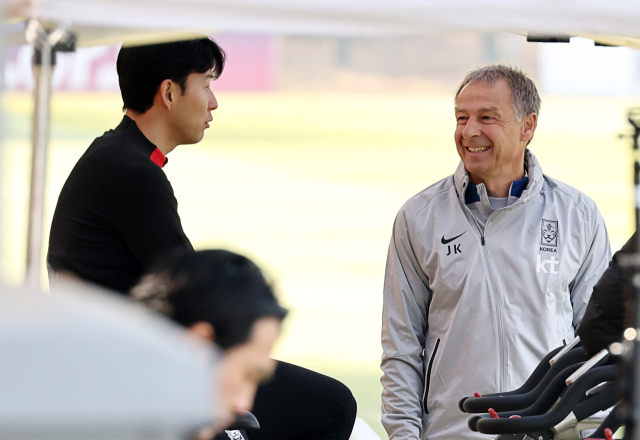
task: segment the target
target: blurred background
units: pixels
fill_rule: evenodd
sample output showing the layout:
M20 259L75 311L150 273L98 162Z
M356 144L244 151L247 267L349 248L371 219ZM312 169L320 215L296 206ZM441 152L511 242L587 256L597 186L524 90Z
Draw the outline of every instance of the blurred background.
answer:
M384 431L379 421L381 388L379 379L381 300L386 254L395 214L407 198L454 172L459 160L453 140L455 125L452 100L456 86L468 70L497 61L522 67L538 84L543 100L538 129L530 148L538 158L545 173L583 191L597 203L605 219L614 251L623 245L632 232L630 141L617 136L627 132L626 109L640 103L640 52L627 48L599 47L585 38L572 38L569 44L527 43L525 37L509 33L441 32L432 36L345 38L228 34L212 35L229 55L223 76L211 85L220 105L202 143L176 148L164 169L174 187L185 232L197 249L226 248L251 256L266 270L291 313L274 357L311 368L342 380L351 388L358 402L359 414L382 436ZM93 139L119 123L123 115L115 67L118 46L100 46L59 54L55 71L45 219L45 243L58 194L72 167ZM33 101L32 47L12 46L4 53L3 142L0 151L0 208L1 212L0 273L6 281L18 285L24 280Z

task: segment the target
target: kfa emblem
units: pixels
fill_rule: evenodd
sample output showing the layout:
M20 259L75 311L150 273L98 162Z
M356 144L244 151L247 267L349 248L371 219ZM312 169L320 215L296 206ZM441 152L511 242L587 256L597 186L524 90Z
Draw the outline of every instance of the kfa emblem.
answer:
M541 232L541 239L540 244L544 246L548 246L557 247L558 227L558 221L554 221L550 220L542 219Z

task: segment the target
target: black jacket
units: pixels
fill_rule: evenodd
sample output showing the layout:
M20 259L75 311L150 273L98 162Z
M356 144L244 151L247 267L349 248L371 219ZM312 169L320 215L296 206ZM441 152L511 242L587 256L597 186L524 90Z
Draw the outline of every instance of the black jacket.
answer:
M60 194L52 222L47 261L52 270L62 272L69 272L87 281L124 293L130 290L158 256L178 247L192 247L183 230L177 210L177 202L170 184L162 168L166 162L164 155L141 132L134 121L125 116L120 125L95 140L79 160L69 176Z
M636 232L621 249L615 253L609 266L595 286L585 313L579 326L577 332L586 351L592 355L614 342L618 342L622 339L625 328L633 325L635 310L635 301L630 284L627 277L618 263L618 259L621 254L630 254L636 252Z

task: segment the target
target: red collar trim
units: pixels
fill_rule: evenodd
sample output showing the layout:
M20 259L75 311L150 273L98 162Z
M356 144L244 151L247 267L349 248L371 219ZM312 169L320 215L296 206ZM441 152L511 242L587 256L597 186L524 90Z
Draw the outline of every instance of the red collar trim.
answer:
M150 158L152 162L153 162L161 168L167 163L167 159L164 154L163 154L159 148L157 148L151 153Z

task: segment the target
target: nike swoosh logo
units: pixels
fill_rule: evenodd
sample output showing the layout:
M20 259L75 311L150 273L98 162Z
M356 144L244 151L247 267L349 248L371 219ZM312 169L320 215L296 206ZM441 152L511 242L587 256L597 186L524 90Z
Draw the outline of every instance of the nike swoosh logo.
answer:
M444 234L441 240L442 245L443 244L447 244L455 240L460 237L466 233L466 231L461 234L452 238L446 240Z

